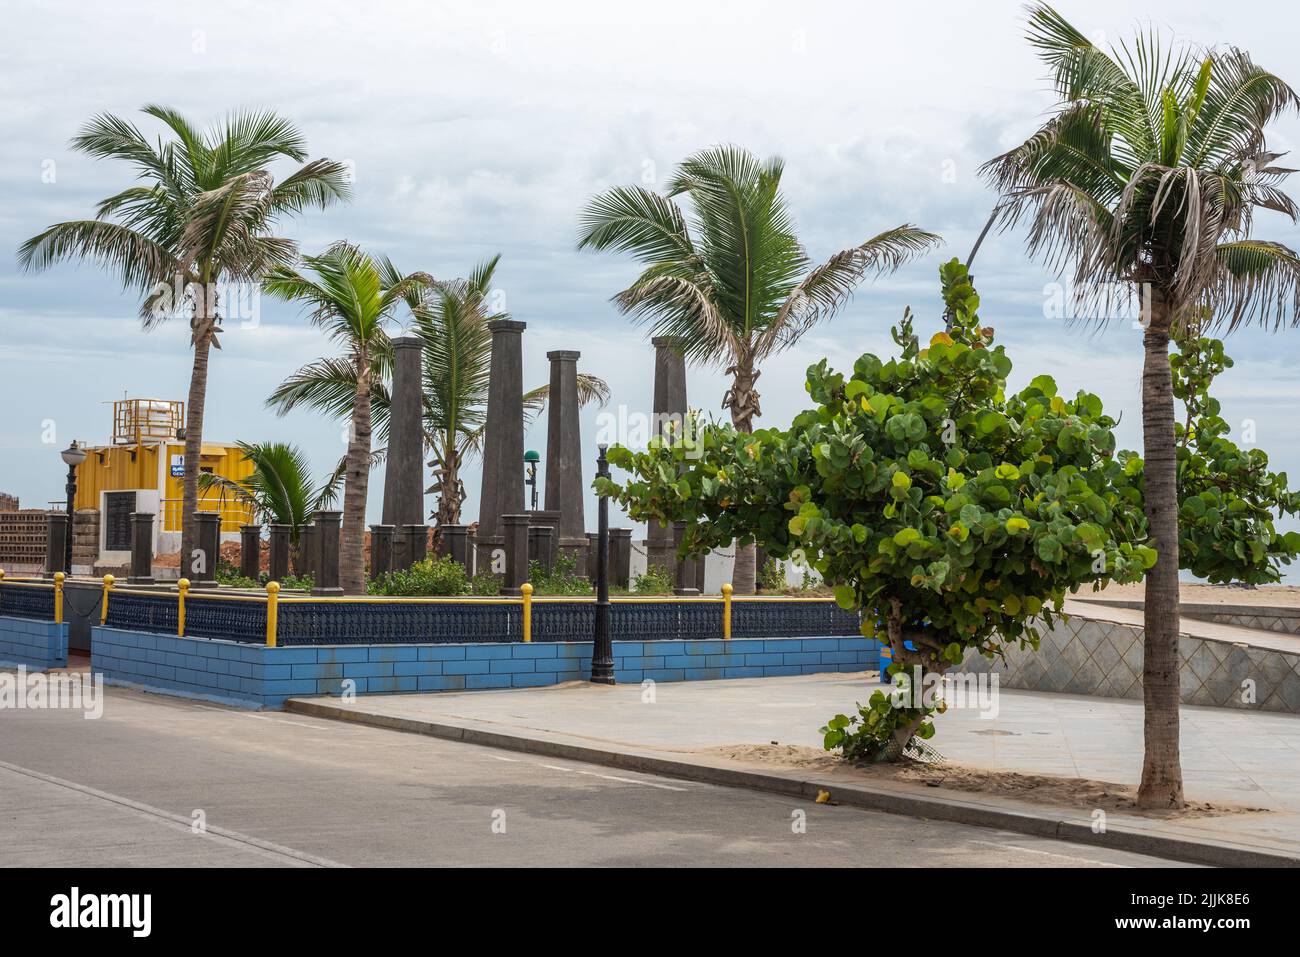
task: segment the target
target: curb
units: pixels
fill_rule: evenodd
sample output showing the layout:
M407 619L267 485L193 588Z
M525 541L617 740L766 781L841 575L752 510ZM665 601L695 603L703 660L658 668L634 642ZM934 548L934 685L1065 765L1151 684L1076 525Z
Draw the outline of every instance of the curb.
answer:
M621 751L458 725L361 712L319 701L291 698L284 702L284 711L320 718L345 721L476 745L589 763L708 784L751 789L814 801L821 790L830 791L838 804L887 813L999 829L1027 835L1108 848L1184 862L1219 867L1300 867L1300 853L1264 850L1248 845L1161 834L1121 825L1110 825L1104 833L1093 833L1091 821L1063 819L1052 814L1001 808L951 798L940 799L837 781L815 780L695 763L643 752Z

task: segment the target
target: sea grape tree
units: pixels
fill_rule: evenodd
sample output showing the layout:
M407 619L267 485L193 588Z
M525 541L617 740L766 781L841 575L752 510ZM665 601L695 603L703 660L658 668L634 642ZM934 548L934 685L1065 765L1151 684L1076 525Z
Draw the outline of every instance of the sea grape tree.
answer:
M610 462L632 474L624 484L600 479L597 491L616 498L636 520L685 521L684 550L695 553L736 540L756 540L771 555L803 561L820 571L841 606L860 611L864 635L879 637L892 652L891 677L939 675L974 651L995 658L1010 644L1037 647L1040 627L1054 624L1065 595L1085 584L1138 580L1157 556L1145 545L1140 492L1115 454L1114 423L1095 394L1063 397L1050 377L1041 374L1020 392L1006 393L1012 362L978 318L979 299L963 266L954 260L940 269L950 331L937 333L921 348L908 311L893 333L900 354L888 359L863 354L848 374L832 371L824 360L808 369L806 387L814 406L798 415L788 430L766 429L746 434L724 425L704 426L690 440L656 439L641 453L617 446L608 453ZM929 707L906 707L879 691L853 720L839 715L826 727L827 744L857 758L896 753L933 733Z

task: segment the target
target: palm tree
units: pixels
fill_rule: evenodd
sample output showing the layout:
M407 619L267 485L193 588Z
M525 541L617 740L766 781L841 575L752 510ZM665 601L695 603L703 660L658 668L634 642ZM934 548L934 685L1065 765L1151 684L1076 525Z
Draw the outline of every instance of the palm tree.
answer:
M142 112L165 123L173 138L152 145L132 122L110 114L95 116L71 142L71 147L92 156L127 161L142 181L99 203L94 219L58 223L24 243L18 255L24 269L39 270L69 258L93 259L120 276L125 286L145 293L139 316L146 331L184 309L189 314L193 360L186 412L181 554L189 561L196 543L195 522L210 348L220 348L221 319L230 312L220 296L235 283L257 281L268 268L292 262L298 253L294 242L271 234L278 217L312 206L324 207L349 193L347 166L325 159L310 161L277 184L266 166L280 158L302 163L307 155L303 136L289 121L271 112L232 114L205 134L171 108L150 104Z
M199 486L201 490L215 489L224 496L228 494L240 503L247 505L258 523L270 523L290 526L290 542L296 549L301 528L310 523L313 512L333 505L343 473L341 468L318 486L312 482L308 458L298 446L275 442L261 443L239 442L238 446L253 466L253 472L244 479L236 480L210 473L200 474Z
M476 266L468 278L434 283L425 288L421 301L413 308L413 332L422 339L423 424L438 503L434 516L438 525L459 524L465 493L459 476L466 462L480 450L486 414L491 345L490 320L509 318L508 313L491 311L488 294L500 258L499 254ZM301 404L337 418L351 415L357 395L356 368L342 360L324 359L306 365L283 382L267 400L280 416ZM375 428L386 443L390 403L391 349L386 345L372 355L371 404ZM579 403L606 402L610 393L606 383L594 375L578 375ZM524 394L525 419L535 416L545 404L550 388L545 384Z
M1029 218L1028 248L1059 269L1072 268L1078 309L1089 313L1112 302L1115 285L1139 291L1143 301L1144 367L1142 382L1146 517L1159 559L1146 578L1144 675L1145 755L1139 799L1144 806L1178 806L1183 803L1178 706L1179 570L1174 403L1168 345L1181 324L1207 310L1230 329L1252 320L1277 326L1300 307L1300 260L1288 247L1250 237L1253 209L1273 209L1296 219L1297 207L1278 186L1285 174L1265 147L1264 128L1283 111L1300 104L1291 88L1236 49L1190 49L1167 53L1153 34L1103 53L1048 5L1031 9L1028 36L1051 71L1060 103L1054 115L1026 142L987 164L983 171L1001 194L999 220L1004 227Z
M692 155L679 166L664 195L639 186L616 188L591 200L582 215L579 247L627 252L647 266L638 279L612 299L623 313L650 325L652 335L676 337L687 360L723 366L732 380L722 402L738 432L750 433L761 408L755 386L762 362L797 341L811 327L836 315L868 273L888 273L940 242L936 235L906 224L839 252L815 268L798 239L779 186L784 164L777 157L764 162L736 146L717 146ZM752 544L737 549L733 583L736 593L752 594L755 586L755 552ZM691 220L674 199L688 195L693 211Z
M347 350L342 362L352 371L354 383L345 471L343 514L340 536L340 584L345 594L363 594L365 590L365 516L371 460L371 402L374 355L389 348L385 327L399 305L416 301L423 286L432 280L426 274L401 275L387 258L376 260L352 245L341 241L322 254L303 258L310 277L288 267L278 267L267 274L264 287L268 295L302 302L310 311L310 319Z

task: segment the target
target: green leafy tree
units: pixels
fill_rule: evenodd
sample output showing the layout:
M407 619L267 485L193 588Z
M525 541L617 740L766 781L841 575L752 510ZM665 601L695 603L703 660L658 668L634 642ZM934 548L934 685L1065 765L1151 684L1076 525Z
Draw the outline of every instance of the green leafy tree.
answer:
M1140 494L1114 453L1113 422L1095 395L1060 396L1051 377L1039 376L1017 394L1005 394L1011 361L978 319L978 298L963 267L954 260L940 270L952 333L939 333L920 349L909 313L893 333L901 353L893 359L861 355L850 374L833 372L824 361L808 369L807 389L816 406L796 416L789 430L765 429L749 435L731 426L707 426L692 444L655 439L642 454L618 446L608 453L611 463L632 473L626 484L600 479L597 491L616 498L634 518L685 521L684 549L695 552L738 537L754 537L770 555L807 562L823 576L841 606L861 611L864 634L880 636L893 653L889 674L924 679L963 660L972 651L995 658L1007 644L1037 647L1039 625L1053 625L1065 594L1086 583L1137 580L1156 557L1144 544ZM901 753L915 735L929 736L928 707L878 707L857 738L868 752Z
M1077 311L1102 317L1112 314L1117 288L1136 290L1143 304L1144 352L1142 399L1146 515L1159 559L1146 578L1144 610L1145 755L1138 802L1148 807L1177 807L1184 803L1179 742L1179 545L1178 448L1169 343L1182 323L1208 313L1232 328L1250 321L1277 325L1300 310L1300 258L1288 247L1252 237L1253 211L1268 208L1296 219L1297 207L1279 186L1289 170L1274 166L1263 132L1271 120L1300 103L1291 87L1236 48L1166 50L1157 35L1141 36L1106 53L1047 5L1037 5L1029 13L1029 39L1051 72L1059 105L1053 116L1023 144L990 162L983 170L998 191L1003 225L1029 220L1028 247L1055 267L1072 270Z
M311 206L324 207L349 193L347 166L325 159L310 161L277 184L267 167L278 160L304 161L308 155L302 134L287 120L271 112L233 114L205 134L172 108L150 104L142 112L164 123L173 138L152 143L131 121L106 113L96 117L72 140L71 147L92 157L122 160L134 168L138 182L98 204L94 219L58 223L24 243L18 255L23 268L39 270L66 259L92 259L120 276L125 286L144 293L140 316L146 331L179 312L189 312L193 358L186 411L181 554L187 562L197 544L195 523L210 349L220 348L219 335L228 304L222 299L236 282L256 282L268 269L295 261L297 245L273 232L279 218Z
M764 361L796 342L808 329L835 316L868 274L888 273L938 244L938 236L904 223L814 265L796 236L793 221L780 190L784 163L776 157L765 162L735 146L717 146L692 155L680 165L663 195L639 186L616 188L591 200L582 215L579 247L630 253L646 267L637 279L612 300L623 313L650 326L652 335L675 337L687 360L721 366L732 380L722 402L738 432L749 433L761 409L756 384ZM756 572L754 544L740 542L732 581L738 594L754 593ZM692 216L674 200L689 197Z
M288 267L278 267L268 274L263 287L269 295L302 303L309 311L310 319L346 350L342 360L352 371L354 387L346 456L339 564L340 584L346 594L365 594L365 518L372 453L371 438L372 371L375 352L388 348L387 326L400 306L416 301L430 278L422 274L402 275L388 259L375 259L349 243L337 243L320 255L303 258L308 275Z
M1300 532L1279 532L1274 521L1281 514L1300 515L1300 495L1289 490L1287 474L1270 471L1267 452L1258 448L1241 449L1230 437L1230 430L1211 391L1215 378L1234 364L1220 340L1199 335L1199 327L1191 323L1177 335L1178 352L1171 356L1174 396L1184 404L1185 420L1176 424L1178 467L1179 523L1179 554L1181 567L1199 578L1218 584L1239 583L1253 585L1280 582L1282 568L1300 555ZM1121 453L1121 458L1136 457L1136 453Z

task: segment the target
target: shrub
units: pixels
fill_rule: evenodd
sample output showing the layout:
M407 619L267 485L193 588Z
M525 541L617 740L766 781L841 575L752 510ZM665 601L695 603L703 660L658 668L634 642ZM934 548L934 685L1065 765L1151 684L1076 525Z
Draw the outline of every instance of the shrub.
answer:
M664 566L652 565L645 572L634 577L632 590L635 594L646 595L668 595L673 593L673 582L669 572Z
M576 558L571 554L560 553L557 557L553 568L549 573L545 571L540 562L531 562L529 582L533 585L535 594L558 595L589 595L592 591L593 585L586 578L575 574Z
M474 576L470 584L470 590L473 595L480 596L495 596L500 595L502 586L500 577L495 574L488 569L481 569Z
M396 596L452 596L466 594L469 590L469 583L463 566L449 557L425 559L412 565L407 569L395 571L368 582L367 590L369 594Z

